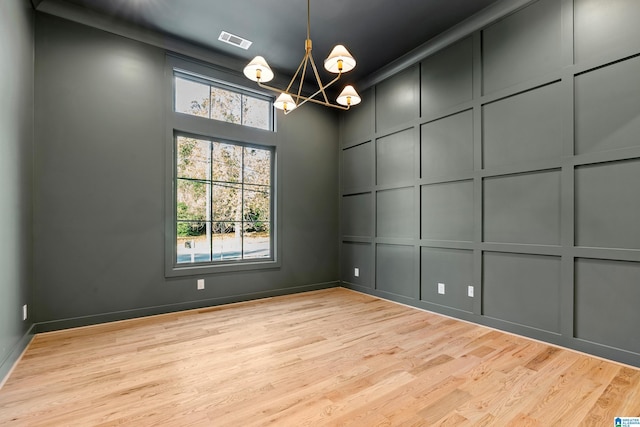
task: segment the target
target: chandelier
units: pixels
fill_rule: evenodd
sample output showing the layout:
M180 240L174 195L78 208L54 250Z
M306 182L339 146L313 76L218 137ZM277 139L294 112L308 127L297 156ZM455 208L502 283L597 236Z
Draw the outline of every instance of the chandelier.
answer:
M280 94L273 105L287 114L296 108L308 102L312 102L329 107L345 110L361 102L361 98L352 85L347 85L336 99L337 104L329 102L326 89L339 80L342 75L355 67L356 61L343 45L336 45L324 62L325 70L338 75L325 85L322 82L312 55L312 42L310 38L310 0L307 0L307 37L305 43L305 54L297 70L285 90L263 84L270 81L274 78L274 73L262 56L256 56L243 70L245 76L251 80L256 82L260 87ZM316 92L308 96L302 94L303 86L309 65L311 66L318 88ZM297 90L295 84L298 77Z

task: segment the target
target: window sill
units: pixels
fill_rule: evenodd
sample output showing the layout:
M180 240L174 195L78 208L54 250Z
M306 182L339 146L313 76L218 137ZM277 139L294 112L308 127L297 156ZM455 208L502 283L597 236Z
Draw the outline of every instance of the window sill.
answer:
M199 275L235 272L252 271L270 269L277 269L281 267L280 261L270 260L260 261L249 262L245 261L241 262L236 262L212 264L192 265L194 264L184 265L177 265L169 266L165 272L165 277L179 277Z

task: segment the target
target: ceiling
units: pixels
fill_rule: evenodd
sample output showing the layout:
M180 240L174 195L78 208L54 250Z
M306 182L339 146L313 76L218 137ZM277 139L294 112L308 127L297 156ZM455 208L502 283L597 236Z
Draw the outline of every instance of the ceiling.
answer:
M306 37L307 5L306 0L36 0L38 4L53 1L73 3L118 21L124 21L155 30L247 62L257 55L263 55L274 71L292 76L304 55L304 41ZM313 42L313 56L319 68L334 44L345 44L357 61L357 65L347 78L354 83L358 81L498 0L310 0L311 38ZM251 47L246 50L217 41L222 30L252 41Z

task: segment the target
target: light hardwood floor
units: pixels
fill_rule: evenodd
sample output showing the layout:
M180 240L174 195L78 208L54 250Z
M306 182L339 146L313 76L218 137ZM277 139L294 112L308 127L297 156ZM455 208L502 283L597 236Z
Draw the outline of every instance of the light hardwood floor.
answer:
M580 425L613 426L614 416L640 416L640 370L385 301L339 288L37 335L0 392L0 425L49 426L75 425L180 426L320 426L324 425L375 426L576 426Z

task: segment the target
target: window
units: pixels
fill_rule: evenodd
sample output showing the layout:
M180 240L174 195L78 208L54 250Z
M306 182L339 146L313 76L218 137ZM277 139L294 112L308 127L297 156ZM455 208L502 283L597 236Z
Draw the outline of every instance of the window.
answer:
M215 140L177 134L175 138L175 172L176 264L212 263L273 259L272 218L272 193L273 149L250 144Z
M182 113L265 130L273 130L273 111L271 98L216 81L210 81L183 73L174 71L175 81L174 112Z
M276 169L279 138L275 131L275 115L272 95L242 87L245 78L197 61L168 54L166 64L166 121L165 276L173 277L274 268L280 268L280 256L277 184L278 173Z

